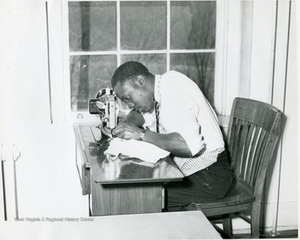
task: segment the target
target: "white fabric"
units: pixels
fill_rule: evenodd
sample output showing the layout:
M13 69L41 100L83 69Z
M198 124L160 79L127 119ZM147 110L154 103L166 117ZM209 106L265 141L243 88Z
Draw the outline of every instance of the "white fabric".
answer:
M197 85L190 79L186 76L176 71L171 71L161 75L155 75L155 99L160 105L159 124L160 122L160 133L165 134L175 132L180 134L186 142L193 156L202 151L202 154L194 158L181 158L175 157L174 160L185 175L189 175L202 169L207 167L215 162L218 154L224 150L224 143L222 135L216 115L209 103ZM152 126L155 119L155 114L153 120L148 116L145 120L144 128L151 124Z
M158 161L159 159L167 157L170 153L169 152L154 145L150 143L145 142L132 139L131 140L127 140L119 138L113 138L110 142L108 149L103 153L106 154L111 154L117 156L121 154L131 157L138 158L144 161L154 163Z

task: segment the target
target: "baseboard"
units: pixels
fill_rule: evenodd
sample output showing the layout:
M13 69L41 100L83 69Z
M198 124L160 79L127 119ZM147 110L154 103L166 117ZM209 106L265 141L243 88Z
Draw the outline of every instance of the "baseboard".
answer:
M276 234L283 235L279 233L290 232L298 232L298 225L292 225L294 226L289 225L291 226L280 226L273 230L272 227L266 227L264 232L271 236L272 235L278 235ZM250 228L246 228L242 229L233 229L233 234L236 235L250 234Z
M276 227L275 229L273 225L274 223L274 207L275 207L273 203L269 203L266 205L267 211L266 210L265 225L265 232L277 231L281 231L298 230L298 202L280 202L278 208L278 214L276 223ZM238 218L234 219L233 219L232 223L233 227L233 233L236 234L245 234L250 233L250 225L243 220Z
M270 232L266 232L263 236L260 236L260 238L265 239L270 239L274 238L279 239L289 238L298 239L298 229L294 229L296 230L278 231L275 233ZM250 233L244 233L239 234L235 234L234 237L234 238L239 239L249 239L251 238Z

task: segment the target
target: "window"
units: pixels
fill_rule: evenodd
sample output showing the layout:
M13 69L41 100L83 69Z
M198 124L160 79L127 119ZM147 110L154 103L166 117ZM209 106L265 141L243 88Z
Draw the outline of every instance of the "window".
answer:
M67 54L69 63L70 99L69 109L73 112L80 112L88 110L88 102L90 98L94 98L97 91L102 88L110 86L110 79L115 69L124 62L131 60L139 61L146 65L153 74L161 74L169 70L176 70L185 74L197 83L212 105L214 105L215 97L216 43L217 13L217 1L92 1L88 2L70 1L67 4L68 48Z

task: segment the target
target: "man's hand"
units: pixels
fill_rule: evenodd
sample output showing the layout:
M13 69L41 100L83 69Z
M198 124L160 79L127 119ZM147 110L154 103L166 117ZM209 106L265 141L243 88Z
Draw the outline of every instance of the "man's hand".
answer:
M112 135L128 140L130 139L134 139L138 140L141 132L142 132L142 129L141 129L135 125L131 123L121 122L116 128L112 130Z
M101 127L101 132L105 135L111 138L112 136L112 130L110 128L106 127Z

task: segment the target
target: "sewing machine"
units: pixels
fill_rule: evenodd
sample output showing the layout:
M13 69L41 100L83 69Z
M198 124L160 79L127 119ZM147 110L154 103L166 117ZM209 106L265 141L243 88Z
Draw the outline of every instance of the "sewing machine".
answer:
M89 110L90 114L99 114L101 122L100 125L101 128L105 128L110 130L110 131L116 127L118 118L119 108L117 101L116 95L115 94L111 88L103 88L98 91L95 99L90 99L89 104Z

